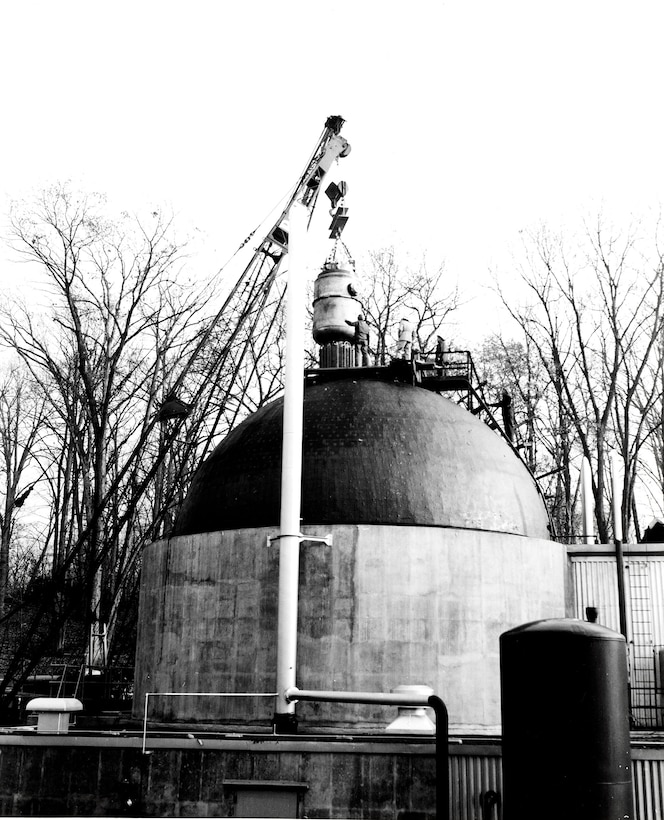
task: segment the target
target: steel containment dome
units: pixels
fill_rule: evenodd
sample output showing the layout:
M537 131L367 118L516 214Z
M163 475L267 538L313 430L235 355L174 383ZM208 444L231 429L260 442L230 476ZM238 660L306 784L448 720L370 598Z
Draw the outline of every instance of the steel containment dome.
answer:
M304 418L302 524L379 524L448 527L512 534L544 539L549 538L547 513L532 476L504 440L464 408L439 395L409 384L345 379L311 386L305 391ZM283 401L278 399L260 410L235 429L198 470L176 523L175 536L247 527L273 526L279 523L281 446Z

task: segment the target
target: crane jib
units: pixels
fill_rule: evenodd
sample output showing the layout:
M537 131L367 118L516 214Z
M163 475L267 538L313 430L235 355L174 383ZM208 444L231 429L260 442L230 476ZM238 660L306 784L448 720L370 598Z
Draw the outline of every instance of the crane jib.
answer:
M254 250L252 257L230 290L219 310L201 334L197 344L170 385L171 393L176 394L187 380L187 407L195 407L207 385L219 382L217 419L211 426L215 429L221 417L227 413L227 404L240 370L244 365L248 381L256 378L256 362L243 365L248 350L262 350L278 324L277 318L284 292L272 297L271 293L283 258L288 253L288 216L293 203L300 201L306 208L311 218L322 180L336 159L346 156L350 151L350 145L339 133L344 122L340 116L332 116L326 121L325 128L305 168L279 217ZM226 420L230 430L234 425L241 408L240 403ZM195 365L206 349L209 351L203 368L197 371ZM255 235L255 230L243 244Z

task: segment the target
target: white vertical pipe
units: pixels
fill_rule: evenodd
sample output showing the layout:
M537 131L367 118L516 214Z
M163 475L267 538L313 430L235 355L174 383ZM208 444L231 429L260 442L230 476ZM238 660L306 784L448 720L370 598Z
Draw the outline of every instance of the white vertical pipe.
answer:
M581 477L582 520L582 527L584 543L589 544L594 543L594 498L592 490L592 478L590 462L585 455L582 460Z
M620 468L621 464L621 457L616 453L612 451L610 461L612 493L612 506L617 577L618 601L620 624L620 631L628 643L629 639L627 628L627 612L625 582L625 571L622 541L623 537L621 508L622 492Z
M614 538L618 543L623 541L621 505L622 495L621 476L620 469L622 460L618 453L612 451L610 464L611 468L612 494L612 508L613 518Z
M276 711L277 715L294 715L295 705L286 700L285 692L295 685L297 641L298 589L299 565L303 419L305 299L305 284L307 232L307 209L299 203L294 203L289 214L289 236L286 311L286 327L281 501L279 552L279 564Z

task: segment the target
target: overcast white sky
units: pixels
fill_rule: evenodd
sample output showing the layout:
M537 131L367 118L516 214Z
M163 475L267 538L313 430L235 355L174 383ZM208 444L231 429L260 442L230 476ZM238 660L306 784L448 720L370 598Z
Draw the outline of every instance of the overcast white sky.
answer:
M664 3L651 1L504 2L355 0L353 4L292 0L91 2L8 0L0 5L0 65L3 123L0 139L0 206L52 181L71 179L79 186L107 193L124 209L165 204L176 212L184 230L196 225L205 241L206 263L218 267L296 181L330 113L346 119L343 133L353 148L337 173L348 181L351 220L344 237L354 253L396 242L415 256L426 250L433 259L446 258L450 275L477 289L491 264L507 265L509 247L517 243L519 230L544 220L553 224L600 205L636 214L658 208L664 189L662 32ZM17 270L6 261L1 274L4 281L17 278Z

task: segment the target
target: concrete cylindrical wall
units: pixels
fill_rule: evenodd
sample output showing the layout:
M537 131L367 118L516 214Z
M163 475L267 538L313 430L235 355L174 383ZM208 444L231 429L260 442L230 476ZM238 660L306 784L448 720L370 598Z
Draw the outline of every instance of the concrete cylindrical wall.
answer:
M565 548L554 542L506 534L448 528L366 525L335 525L305 528L308 533L333 535L333 544L303 543L301 556L297 684L300 688L388 692L401 684L429 685L447 701L452 729L463 731L497 731L500 723L499 634L525 621L564 615ZM274 692L276 661L277 549L266 546L266 537L276 535L276 528L253 528L179 537L149 545L144 554L136 670L135 715L141 716L145 692ZM268 727L274 710L270 698L238 699L163 697L151 699L150 720ZM380 707L302 703L297 708L301 732L345 728L382 731L393 716Z

